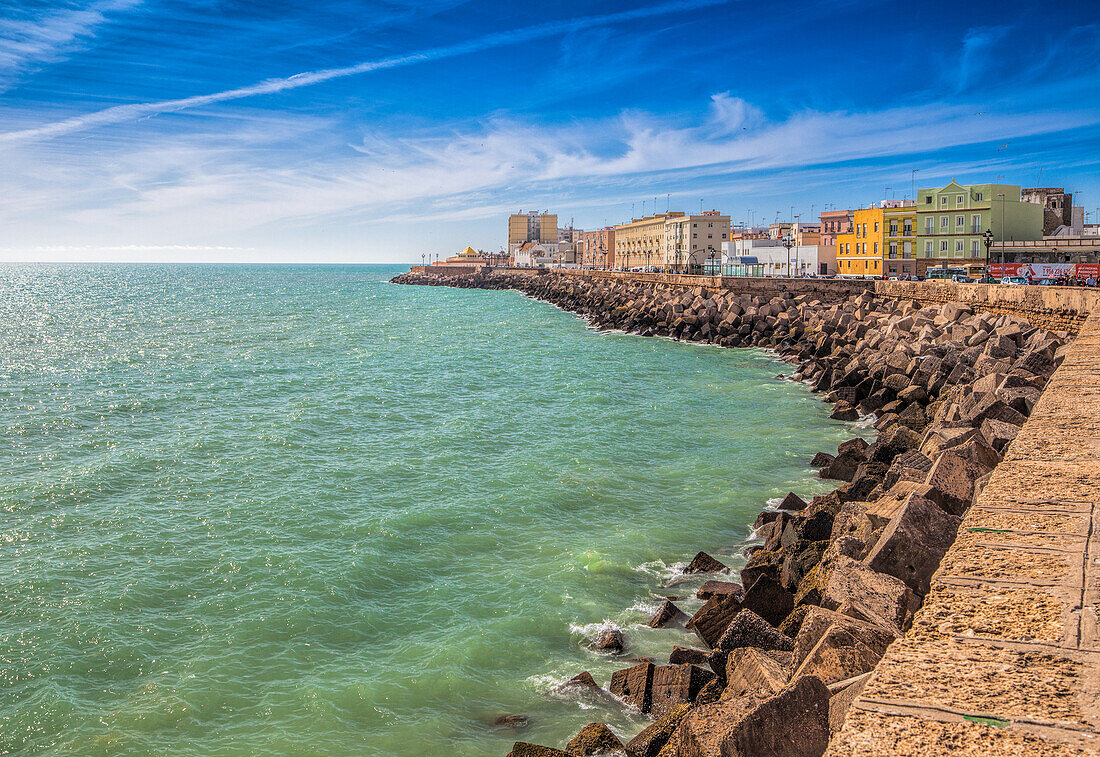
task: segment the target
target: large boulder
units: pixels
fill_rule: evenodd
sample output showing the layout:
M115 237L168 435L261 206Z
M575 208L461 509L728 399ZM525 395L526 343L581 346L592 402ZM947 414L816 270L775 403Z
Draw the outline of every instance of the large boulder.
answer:
M773 625L778 625L790 613L794 606L793 596L781 584L778 580L769 575L762 575L746 591L741 603L742 608L752 611Z
M714 595L703 604L686 624L686 628L695 632L708 648L712 648L737 614L741 609L741 604L736 597L729 595Z
M764 650L793 650L793 641L756 613L748 609L743 609L733 620L714 646L715 651L728 652L743 647L752 647Z
M829 734L829 689L815 677L803 677L770 697L746 696L721 700L716 703L696 708L685 717L669 741L670 753L680 757L758 757L762 755L781 755L785 757L819 757L827 749Z
M647 626L651 628L662 628L679 626L685 624L689 617L682 611L670 600L666 600L651 619Z
M512 750L508 753L507 757L571 757L568 753L562 751L554 748L532 744L525 742L515 742Z
M658 717L668 713L675 705L693 702L698 694L705 685L715 678L715 674L707 668L689 664L656 666L653 671L649 700L650 704L648 712Z
M840 556L829 573L823 589L820 605L828 609L836 609L848 602L861 605L880 619L885 626L901 632L907 628L913 614L920 607L920 601L912 590L901 580L875 571L866 565L846 556Z
M789 676L781 662L774 656L761 649L750 647L743 647L734 650L727 656L725 673L726 685L721 698L735 698L747 695L771 695L777 693L787 684Z
M931 577L954 540L961 519L947 513L935 503L917 494L911 494L905 501L898 515L893 518L864 559L865 564L874 570L900 579L919 596L924 596L929 590Z
M644 729L626 744L625 751L631 757L657 757L691 708L687 703L671 707L666 713Z
M924 483L931 487L931 492L927 495L949 514L960 517L970 508L974 497L975 482L989 472L961 455L950 449L939 455L926 477Z
M614 671L609 687L610 692L643 713L649 712L651 703L651 690L655 666L652 662L643 662L630 668Z
M617 750L623 750L623 744L604 723L595 722L587 725L566 745L566 753L575 757L589 757L593 755L606 755Z
M699 551L695 556L683 572L688 574L699 573L728 573L730 568L705 552Z

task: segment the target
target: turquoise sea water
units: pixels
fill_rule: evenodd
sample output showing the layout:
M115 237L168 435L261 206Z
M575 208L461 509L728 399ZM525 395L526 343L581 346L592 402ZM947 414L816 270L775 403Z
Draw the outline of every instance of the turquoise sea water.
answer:
M390 285L400 267L242 266L0 266L0 753L220 755L503 755L516 738L559 745L585 723L600 719L629 737L642 723L619 709L548 694L552 684L588 668L603 685L623 662L587 652L585 638L607 620L625 628L632 655L662 655L687 635L643 628L663 582L701 547L730 561L761 506L790 489L805 495L829 489L807 467L810 456L852 435L805 386L774 379L785 366L759 350L727 350L593 331L572 315L513 293ZM529 715L526 729L497 729L492 721L509 712Z

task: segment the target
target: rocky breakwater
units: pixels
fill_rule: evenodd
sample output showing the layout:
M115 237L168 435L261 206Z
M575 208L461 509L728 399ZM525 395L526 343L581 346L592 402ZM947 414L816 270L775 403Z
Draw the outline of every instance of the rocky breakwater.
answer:
M454 278L398 277L402 282L517 289L588 317L595 326L737 346L767 347L795 366L792 378L808 382L834 404L833 417L847 420L874 413L878 436L872 444L856 437L813 459L822 477L842 482L836 490L806 502L793 493L755 520L758 542L747 548L738 582L723 579L729 567L701 551L684 572L714 574L697 592L702 605L689 615L669 599L650 623L654 628L683 624L699 638L698 647L673 647L666 665L644 661L614 673L607 689L622 703L654 718L652 724L624 743L599 722L588 726L562 749L516 742L511 757L626 753L631 757L711 757L734 755L822 755L885 649L907 630L964 515L1020 429L1067 348L1068 337L1004 315L977 313L955 302L933 305L866 294L832 303L815 294L785 293L772 299L714 291L544 275L523 277L499 273ZM586 672L567 684L594 690L600 687Z

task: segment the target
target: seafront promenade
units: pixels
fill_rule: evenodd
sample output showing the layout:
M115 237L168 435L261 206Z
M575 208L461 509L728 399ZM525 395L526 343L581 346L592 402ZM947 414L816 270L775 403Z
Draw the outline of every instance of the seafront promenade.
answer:
M719 613L723 631L697 632L711 650L689 660L726 674L720 696L692 689L682 709L663 713L652 728L664 729L658 750L648 729L625 745L627 754L669 757L760 753L759 731L746 724L761 713L788 713L802 732L771 732L765 742L793 755L1100 754L1100 641L1095 607L1100 599L1100 550L1093 535L1100 490L1100 301L1095 290L924 282L732 278L620 273L483 271L425 280L415 273L404 282L519 289L585 314L595 324L732 346L768 346L800 367L794 377L810 381L841 409L878 412L880 437L869 449L849 446L823 459L822 476L846 480L832 506L820 497L796 514L761 515L763 549L754 552L742 573L739 598ZM743 593L767 577L772 563L780 584L793 592L793 606L767 619L794 642L773 642L759 624L748 633L742 620L775 608ZM819 543L816 566L789 580L790 558L802 560ZM805 713L823 707L827 711L825 741ZM517 743L514 755L559 755L559 750ZM827 519L824 543L805 535L816 520ZM690 621L707 625L706 607L719 607L712 598ZM625 676L672 670L672 664ZM729 634L753 640L738 647ZM730 680L741 681L735 698Z

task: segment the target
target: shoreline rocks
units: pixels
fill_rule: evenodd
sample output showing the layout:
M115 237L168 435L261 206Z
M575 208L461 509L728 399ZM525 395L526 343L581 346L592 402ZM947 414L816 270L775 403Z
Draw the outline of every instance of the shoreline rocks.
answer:
M1065 354L1068 337L1005 314L979 312L955 302L931 305L863 293L856 296L784 293L769 298L713 289L551 274L533 275L499 271L469 275L407 274L395 282L515 290L585 317L594 327L734 347L765 347L795 367L790 378L807 383L833 405L832 418L850 422L874 413L877 436L871 444L857 437L813 458L820 477L840 482L835 490L806 502L791 492L777 508L763 511L755 526L762 545L752 549L737 581L707 582L703 605L685 621L705 649L674 648L668 665L643 664L614 673L610 691L662 722L637 748L626 742L626 755L658 754L662 757L771 753L820 755L842 724L846 710L891 642L907 632L944 554L953 543L960 521L1007 450ZM731 572L729 567L700 551L685 573ZM670 607L657 614L676 617Z

